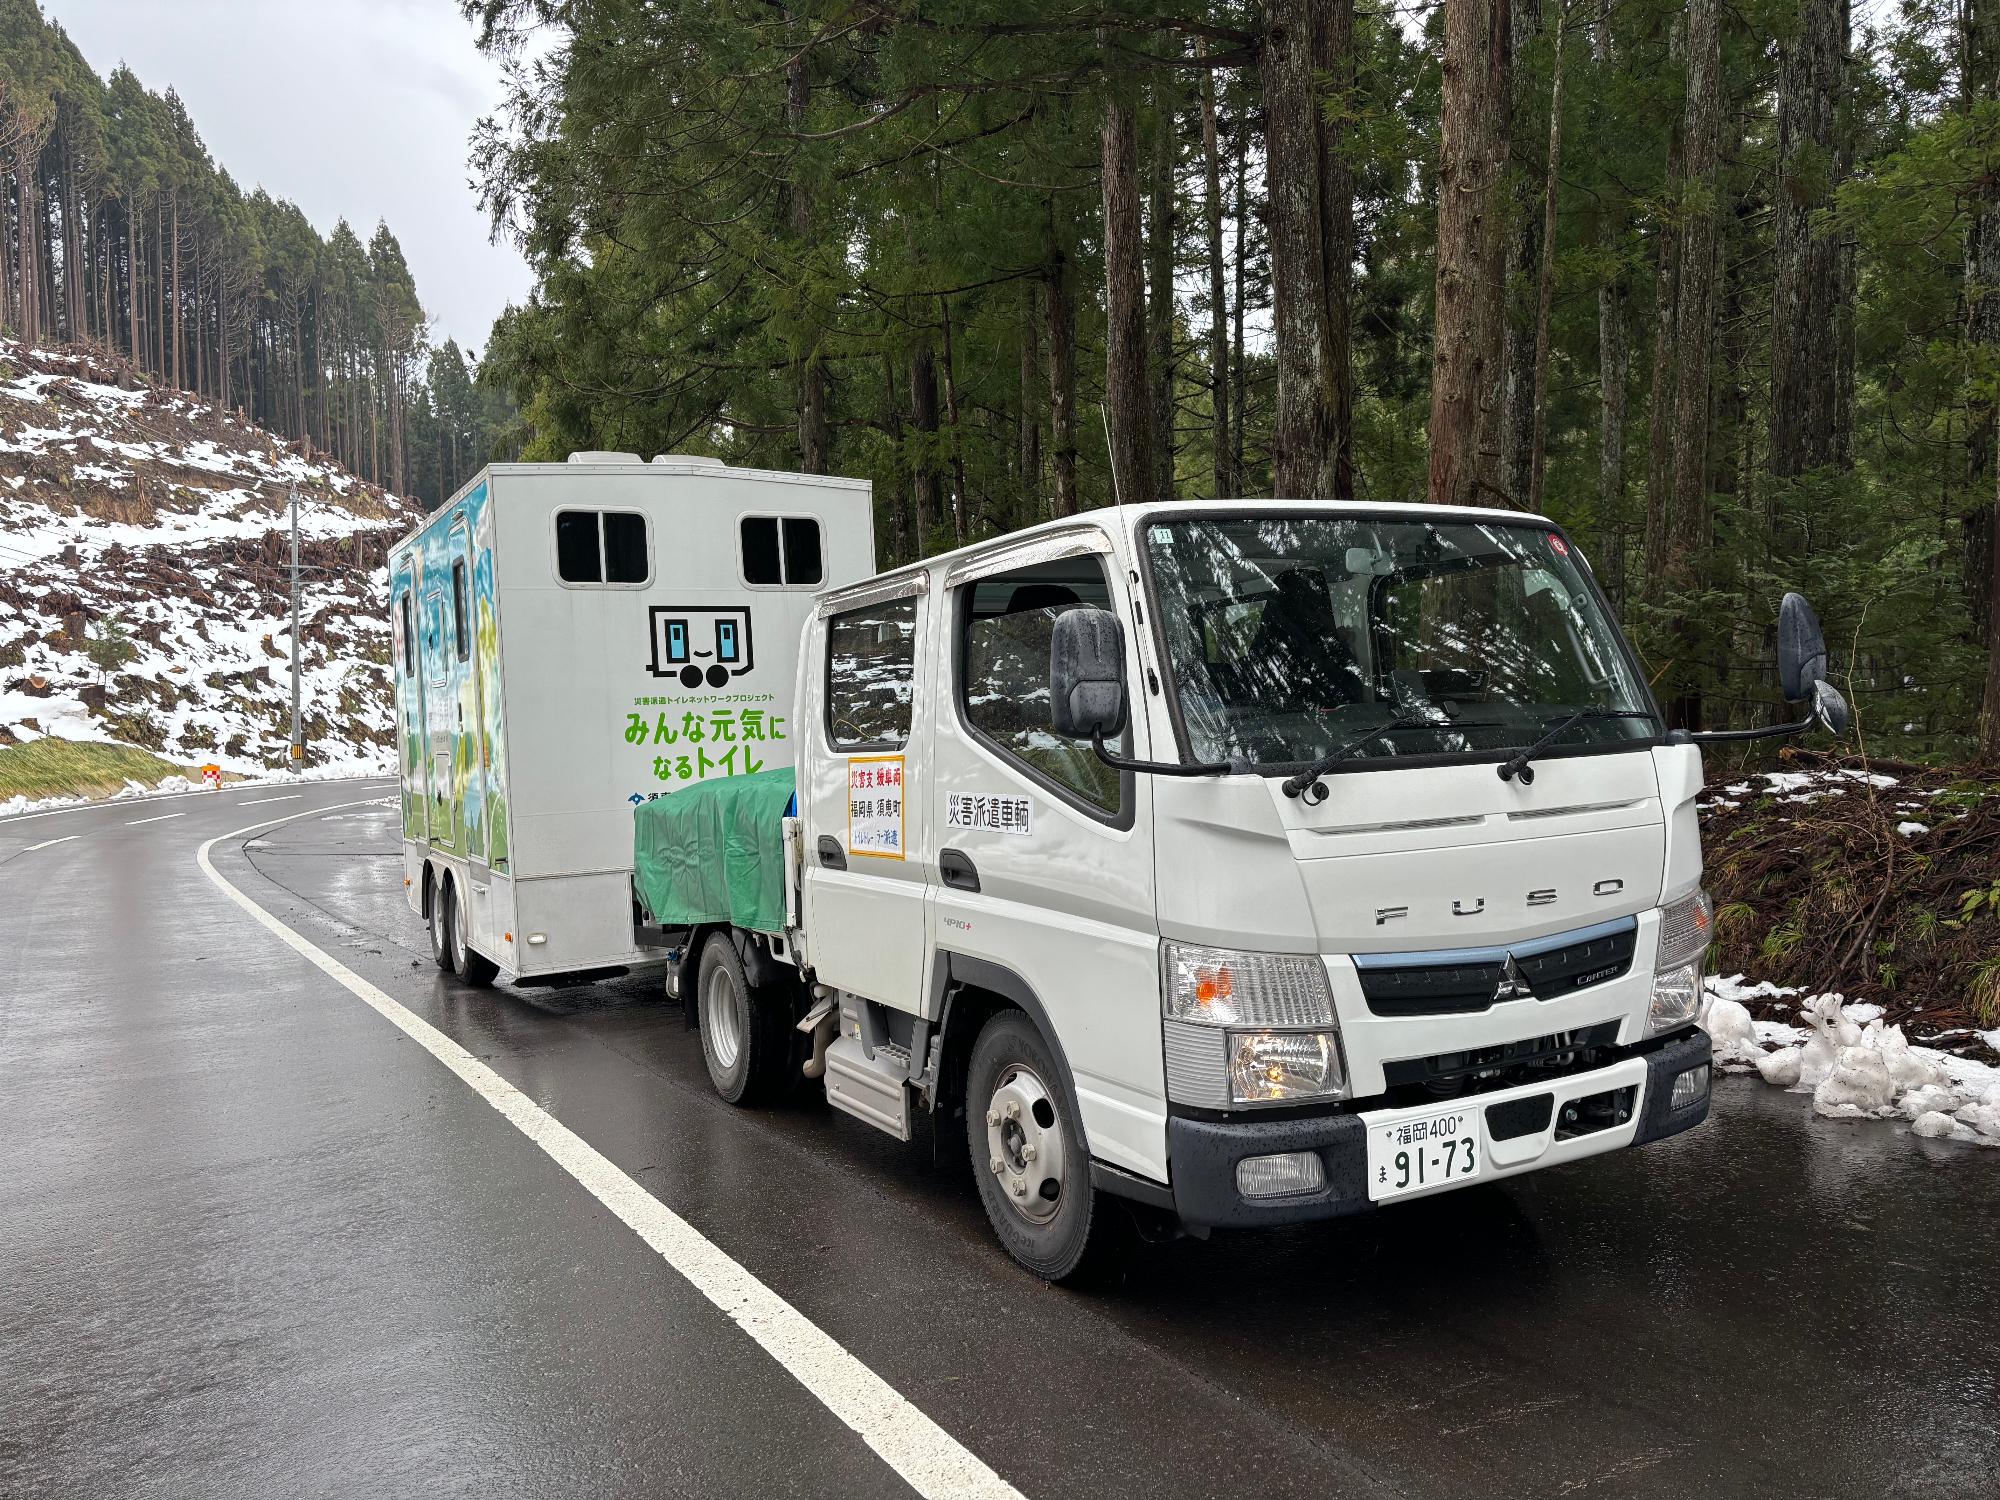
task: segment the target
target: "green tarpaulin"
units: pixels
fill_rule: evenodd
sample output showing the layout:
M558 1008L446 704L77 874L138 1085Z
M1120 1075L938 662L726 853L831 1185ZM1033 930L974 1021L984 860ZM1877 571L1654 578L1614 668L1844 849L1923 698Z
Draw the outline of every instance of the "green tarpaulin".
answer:
M792 768L778 768L749 775L724 777L694 784L635 807L635 878L638 891L657 922L669 927L722 922L769 933L783 932L785 913L784 868L781 821L794 797L795 775Z

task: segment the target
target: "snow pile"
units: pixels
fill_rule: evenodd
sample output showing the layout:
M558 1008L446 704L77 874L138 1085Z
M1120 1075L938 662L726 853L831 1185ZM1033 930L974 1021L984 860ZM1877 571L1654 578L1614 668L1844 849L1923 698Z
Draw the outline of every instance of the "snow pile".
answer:
M1746 985L1741 975L1709 979L1700 1021L1712 1039L1716 1064L1727 1072L1756 1071L1768 1084L1812 1095L1814 1112L1831 1119L1904 1119L1917 1135L2000 1146L2000 1069L1907 1041L1900 1026L1884 1025L1880 1005L1845 1002L1839 993L1812 996L1800 1005L1801 1025L1753 1020L1742 1000L1747 997L1786 997L1799 992L1767 984Z
M384 561L388 545L417 518L414 508L327 461L191 398L144 387L125 390L118 367L0 339L0 746L45 736L136 745L191 767L212 762L245 775L288 765L290 498L300 495L302 691L309 766L344 775L393 765ZM125 648L102 643L122 631Z

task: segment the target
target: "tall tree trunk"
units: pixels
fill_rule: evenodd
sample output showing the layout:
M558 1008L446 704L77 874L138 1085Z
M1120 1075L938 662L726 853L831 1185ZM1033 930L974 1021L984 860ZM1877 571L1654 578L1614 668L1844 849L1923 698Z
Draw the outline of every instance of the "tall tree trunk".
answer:
M1104 271L1106 318L1106 411L1114 498L1120 503L1150 501L1155 472L1148 369L1144 270L1135 118L1132 104L1113 88L1105 96L1100 132L1104 225Z
M1156 115L1152 145L1147 228L1149 369L1151 386L1154 471L1150 485L1150 499L1176 498L1175 407L1175 215L1176 109L1175 85L1163 83L1155 87Z
M1202 70L1202 129L1210 318L1208 347L1213 493L1219 497L1236 497L1240 492L1240 483L1235 473L1231 440L1228 311L1223 233L1224 209L1222 193L1215 81L1213 69Z
M937 387L934 352L927 339L913 351L911 362L911 414L917 433L918 452L912 459L912 494L917 533L916 553L920 556L928 554L939 510L936 459L937 437L939 428Z
M1719 0L1690 0L1688 12L1685 153L1688 202L1683 205L1675 357L1676 371L1671 498L1663 573L1673 610L1670 714L1684 728L1699 729L1702 719L1700 661L1702 631L1692 596L1701 583L1709 530L1707 463L1716 272L1716 189L1720 103Z
M905 446L901 403L899 399L896 362L891 355L885 354L882 359L883 389L882 424L889 441L892 460L899 482L902 470L909 467ZM913 560L917 554L912 542L911 504L900 482L891 491L892 562L901 563Z
M1501 402L1504 293L1504 169L1509 142L1511 13L1508 0L1445 0L1442 119L1428 497L1433 504L1504 502L1496 448Z
M941 295L938 299L942 345L946 426L948 435L951 489L951 514L954 544L962 546L967 540L969 503L957 382L955 344L949 300Z
M1545 261L1544 206L1548 181L1533 165L1546 138L1540 99L1535 95L1535 69L1521 66L1543 29L1543 0L1513 0L1510 18L1510 43L1513 65L1511 96L1514 129L1523 133L1518 153L1509 146L1518 163L1508 175L1508 214L1502 287L1503 403L1498 425L1500 482L1515 504L1525 503L1531 487L1536 403L1534 393L1540 267Z
M172 205L170 247L172 270L171 299L172 303L171 333L172 349L172 381L176 390L186 389L186 382L182 354L181 251L178 190L171 193Z
M1024 526L1040 519L1042 466L1040 417L1041 371L1040 309L1037 282L1027 280L1023 285L1024 303L1020 334L1020 377L1017 463L1019 487L1019 508L1013 522Z
M1771 316L1770 466L1774 476L1791 477L1835 462L1839 352L1840 238L1822 219L1837 185L1836 101L1841 87L1846 49L1843 0L1799 0L1798 34L1781 42L1777 112L1777 187L1774 195L1775 269Z
M806 349L797 364L799 464L803 473L826 474L829 460L829 430L825 369L814 349ZM804 275L811 242L813 205L810 183L795 156L786 179L787 225L794 255L800 263L796 274ZM786 67L786 121L794 137L804 134L809 99L808 48L801 36ZM788 14L795 32L800 29L801 13L795 8Z
M1232 306L1233 350L1231 389L1234 404L1230 430L1232 446L1231 470L1236 484L1235 494L1240 495L1247 483L1245 465L1247 396L1245 327L1245 264L1248 258L1250 211L1247 190L1247 165L1250 122L1247 117L1239 122L1235 135L1234 171L1235 227L1234 281Z
M1348 303L1352 241L1351 181L1338 138L1324 115L1316 76L1329 73L1341 94L1338 108L1347 109L1346 84L1352 69L1353 0L1265 0L1266 35L1261 64L1266 113L1266 179L1277 384L1273 442L1274 491L1281 496L1322 497L1351 495L1351 380L1348 341Z
M1987 658L1979 739L1979 758L1986 766L2000 765L2000 604L1989 601L1987 616ZM1993 467L1995 487L1987 532L1988 541L1987 574L1989 580L2000 581L2000 453L1996 453Z
M135 369L141 366L140 331L140 302L138 284L138 262L136 202L129 194L125 199L127 252L127 310L128 352Z
M1626 278L1622 262L1624 236L1623 199L1609 196L1599 206L1599 247L1606 273L1598 292L1600 554L1605 560L1605 586L1614 604L1622 610L1627 598L1627 553L1625 477L1625 438L1629 352L1626 328ZM1593 54L1600 77L1614 78L1618 59L1610 11L1600 12L1593 29Z
M1530 409L1531 437L1526 493L1527 508L1538 513L1542 508L1546 461L1548 380L1556 255L1558 190L1563 146L1562 116L1569 0L1560 0L1553 44L1548 142L1543 187L1542 221L1539 236L1540 259L1537 274Z
M1059 245L1055 248L1046 278L1046 294L1050 356L1050 447L1053 515L1060 517L1078 512L1076 408L1076 324L1068 258Z

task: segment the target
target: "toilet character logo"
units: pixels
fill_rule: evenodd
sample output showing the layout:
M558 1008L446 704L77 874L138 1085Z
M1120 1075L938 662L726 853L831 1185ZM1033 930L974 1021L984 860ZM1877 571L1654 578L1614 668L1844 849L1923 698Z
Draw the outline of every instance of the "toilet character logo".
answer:
M651 674L657 677L678 679L684 688L719 688L750 671L754 663L750 614L747 608L654 606L649 611L651 634Z

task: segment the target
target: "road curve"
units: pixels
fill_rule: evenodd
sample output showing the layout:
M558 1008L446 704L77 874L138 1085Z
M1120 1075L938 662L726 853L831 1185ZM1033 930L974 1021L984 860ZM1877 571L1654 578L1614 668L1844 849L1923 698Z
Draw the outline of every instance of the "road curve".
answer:
M1988 1327L2000 1163L1951 1145L1813 1120L1793 1098L1726 1084L1708 1128L1659 1146L1331 1226L1148 1248L1116 1291L1087 1298L1040 1287L993 1248L969 1183L825 1109L735 1112L709 1091L694 1036L646 983L473 992L437 975L403 903L387 784L342 782L101 805L0 822L0 1441L0 1495L538 1494L950 1494L980 1471L1031 1495L1986 1495L1999 1458L2000 1351ZM532 1117L543 1115L799 1318L796 1337L762 1341L644 1237L570 1166L351 987L242 912L196 865L200 846L268 817L292 820L214 844L215 871L290 932L464 1052ZM797 1351L819 1339L880 1383L864 1413L831 1406ZM867 1434L904 1403L917 1446L887 1449Z

